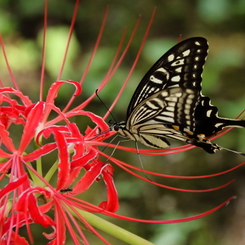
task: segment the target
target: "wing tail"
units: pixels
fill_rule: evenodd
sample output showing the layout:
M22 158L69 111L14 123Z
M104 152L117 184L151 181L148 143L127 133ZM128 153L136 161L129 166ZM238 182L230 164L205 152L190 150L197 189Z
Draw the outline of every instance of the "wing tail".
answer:
M237 127L244 128L245 126L245 120L227 119L220 118L220 123L222 127L222 128L229 127Z

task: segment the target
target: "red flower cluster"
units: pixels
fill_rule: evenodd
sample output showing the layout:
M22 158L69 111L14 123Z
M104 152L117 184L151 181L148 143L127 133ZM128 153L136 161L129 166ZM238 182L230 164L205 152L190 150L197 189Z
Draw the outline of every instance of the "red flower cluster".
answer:
M1 182L7 174L10 182L0 191L1 207L1 224L3 224L2 237L9 241L19 241L18 231L21 226L26 225L27 227L34 222L42 225L45 227L52 226L55 231L50 235L46 235L48 239L59 237L63 241L65 233L60 231L64 229L64 222L57 222L61 217L65 217L65 211L69 206L76 213L75 207L80 208L89 212L102 212L106 211L115 212L118 208L118 199L112 176L113 176L113 167L108 163L99 161L97 146L85 143L90 137L94 135L94 131L89 128L86 130L85 135L82 135L75 123L70 123L67 115L72 114L62 112L54 104L54 100L60 87L64 83L73 84L76 88L75 96L80 94L81 88L79 83L71 81L58 81L51 85L46 102L41 101L36 103L33 103L19 91L12 88L4 88L0 89L1 95L1 105L0 111L1 145L0 155L3 160L0 166ZM107 186L108 199L103 201L98 207L70 198L89 189L93 182L98 180L101 176ZM47 155L57 149L57 162L50 168L50 172L44 177L42 173L42 164L41 160L42 156ZM80 110L71 112L74 115L83 115L88 117L97 124L100 130L104 131L109 128L106 123L99 117L91 113ZM9 127L19 124L23 126L23 133L17 149L10 136ZM66 124L61 126L55 125L51 125L47 119L52 111L55 111L58 115L55 120L63 120ZM83 168L85 173L72 189L71 193L65 194L62 190L70 187L78 177ZM54 187L48 182L52 175L58 170L56 187ZM54 207L56 212L55 221L48 216L44 214ZM28 153L28 146L33 142L39 145L38 149ZM42 141L51 137L53 135L54 141L42 145ZM37 199L41 197L48 203L42 205L38 205ZM112 132L108 132L101 137L97 137L97 142L100 142L104 137L108 137ZM16 99L11 99L9 95L16 95L20 101L19 103ZM34 162L36 162L36 168L32 167ZM29 231L29 236L31 239L31 234Z

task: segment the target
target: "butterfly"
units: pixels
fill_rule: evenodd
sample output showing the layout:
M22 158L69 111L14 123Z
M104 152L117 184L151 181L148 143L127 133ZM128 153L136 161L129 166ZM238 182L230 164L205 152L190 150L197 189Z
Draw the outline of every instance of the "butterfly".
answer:
M211 142L208 137L216 134L226 127L245 127L245 120L239 120L222 118L218 116L218 108L212 105L209 97L202 95L202 74L204 65L207 57L209 45L206 39L201 37L194 37L183 41L174 46L167 52L153 65L140 82L133 95L128 107L125 121L111 125L110 129L117 132L122 136L141 143L147 146L160 149L167 148L170 144L167 138L178 140L201 148L210 153L214 153L219 150L223 149L237 153L245 156L245 154L228 149Z

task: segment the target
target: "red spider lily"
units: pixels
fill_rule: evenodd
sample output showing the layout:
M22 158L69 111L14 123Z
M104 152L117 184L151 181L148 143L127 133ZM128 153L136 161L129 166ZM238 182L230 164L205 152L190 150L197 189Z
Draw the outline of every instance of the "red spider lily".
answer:
M66 229L75 244L89 244L82 230L86 229L93 233L106 244L110 244L95 228L102 230L132 244L152 244L124 230L105 221L93 213L99 213L109 216L130 221L158 224L190 221L202 217L215 211L229 202L232 197L217 207L202 214L183 219L173 220L140 220L115 214L119 207L118 194L114 183L113 174L114 169L110 163L101 161L101 157L105 157L115 164L132 174L153 184L173 190L191 192L204 192L217 190L231 183L231 181L221 186L205 190L190 190L171 187L154 182L137 174L131 170L144 171L107 155L99 149L99 146L117 147L115 145L105 143L104 140L112 136L115 132L108 131L109 127L105 121L108 113L102 118L84 109L95 96L94 94L74 109L70 109L72 102L82 91L81 87L88 72L102 35L106 21L107 9L104 17L98 38L88 65L79 83L74 81L61 81L61 77L78 8L79 1L76 1L75 8L63 62L56 82L51 85L45 100L42 99L43 94L47 15L47 0L45 4L43 58L40 87L40 100L34 103L19 90L8 61L2 38L0 40L3 52L10 75L14 84L14 88L8 87L0 87L0 128L1 144L0 155L1 159L0 168L0 180L2 184L7 178L7 183L0 191L0 219L1 225L0 230L1 244L24 244L35 243L31 229L31 224L36 223L45 228L52 227L53 233L42 233L51 242L47 244L64 244L66 240ZM98 205L91 204L75 196L89 190L92 184L99 181L104 181L106 189L107 198ZM99 86L98 91L101 91L110 80L118 68L126 54L140 22L138 21L124 51L119 57L125 33L110 67L107 73ZM60 88L64 84L70 84L75 87L75 91L65 109L61 111L54 103ZM82 134L76 124L69 121L71 117L84 116L90 118L96 125L95 129L88 128ZM154 11L134 63L118 95L110 109L113 108L124 89L135 67L147 36L154 16ZM192 148L193 145L169 149L162 152L151 150L138 150L143 154L153 155L162 154L171 154ZM54 152L57 153L57 161L50 165L49 171L44 175L43 170L42 158ZM18 145L11 137L11 127L22 126L22 135ZM206 176L172 176L143 171L148 174L172 178L183 178L187 179L212 177L223 173ZM29 242L19 234L20 228L26 226ZM132 152L138 152L134 149L118 146L119 149ZM55 185L49 180L57 174L57 180ZM50 115L55 112L57 117L50 119ZM33 150L32 144L36 145L36 149Z

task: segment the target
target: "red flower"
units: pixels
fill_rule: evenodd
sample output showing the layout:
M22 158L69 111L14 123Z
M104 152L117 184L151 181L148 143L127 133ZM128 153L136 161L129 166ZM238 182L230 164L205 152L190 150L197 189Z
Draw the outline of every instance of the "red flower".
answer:
M43 54L42 77L40 85L40 98L39 102L33 102L19 90L9 65L2 37L0 41L4 56L15 88L7 87L0 88L0 128L1 144L0 155L1 159L0 168L0 182L7 180L7 184L0 191L0 219L1 223L0 234L2 244L30 244L27 240L19 234L20 227L25 226L28 233L28 238L31 243L35 242L31 230L31 224L35 223L39 224L45 228L52 227L53 232L49 234L42 234L51 241L47 244L64 244L66 240L66 230L68 230L74 244L89 244L84 234L81 224L101 239L106 244L110 244L98 232L95 228L99 228L123 240L128 239L132 242L149 243L125 231L122 236L121 228L114 226L93 214L98 213L126 220L149 223L164 223L183 222L199 218L213 212L227 203L231 198L219 206L203 214L184 219L161 221L135 219L115 214L119 207L118 196L113 177L114 170L111 164L100 160L102 156L134 175L151 183L162 187L180 191L197 192L204 192L219 189L230 183L208 190L190 190L174 188L154 182L135 173L130 169L143 171L125 163L100 151L99 146L117 147L112 144L105 143L104 140L111 136L116 132L111 132L105 120L109 113L102 118L84 109L95 96L94 94L76 108L70 109L73 99L80 94L82 90L81 86L86 76L98 46L104 28L107 12L106 11L98 39L89 63L80 82L60 80L65 62L65 57L57 81L51 85L45 100L42 99L45 56L46 46L44 37ZM107 198L97 205L89 203L75 196L88 191L93 183L98 181L104 181ZM100 85L98 91L104 88L119 67L130 45L138 26L139 20L126 47L119 58L121 43L110 68ZM64 84L70 84L75 87L75 91L65 109L61 111L54 103L60 88ZM79 116L87 117L97 125L94 129L88 127L83 134L75 123L70 122L70 118ZM134 69L147 36L154 15L154 11L152 17L135 61L121 90L111 108L115 105ZM154 150L138 150L142 154L171 154L192 148L192 145L165 150L161 152ZM49 163L49 169L47 173L43 173L43 158L55 153L57 160L53 163ZM19 143L10 133L12 127L22 127L22 134ZM145 173L173 178L202 178L211 176L186 177L182 176L170 176L144 171ZM67 47L68 48L78 8L77 0L74 12ZM137 152L137 150L120 146L116 146L120 149L132 152ZM47 2L46 0L45 11L45 32L46 30ZM57 178L56 185L51 181L53 177ZM56 117L52 116L55 111ZM101 193L92 193L98 195Z

